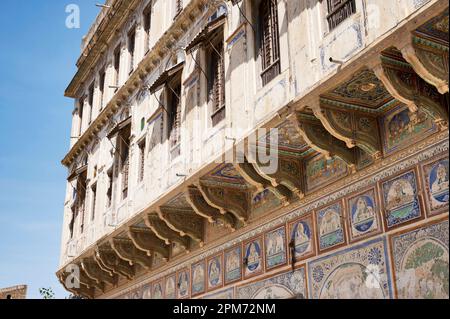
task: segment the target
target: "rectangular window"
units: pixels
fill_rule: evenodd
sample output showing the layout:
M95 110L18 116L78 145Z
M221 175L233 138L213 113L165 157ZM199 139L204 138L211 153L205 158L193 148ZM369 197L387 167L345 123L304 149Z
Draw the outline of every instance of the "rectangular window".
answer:
M129 126L121 132L118 136L120 145L120 156L121 164L122 186L122 199L126 199L128 196L129 173L129 147L131 134L131 130Z
M84 233L85 211L85 204L87 180L87 173L86 171L79 175L77 182L77 205L76 203L77 209L77 215L79 216L80 220L80 234Z
M81 98L79 101L78 109L79 123L79 136L81 136L82 132L83 120L84 102L84 98Z
M139 144L139 169L138 178L139 182L142 182L144 180L145 168L145 149L146 145L145 140Z
M150 3L146 9L144 11L143 16L143 20L145 35L145 50L146 54L149 50L150 48L150 36L151 22L152 6L152 2L150 2Z
M92 195L92 206L91 217L91 221L94 221L96 212L96 208L97 192L97 184L95 184L91 187Z
M280 58L279 35L278 23L277 0L263 0L260 5L259 9L260 23L260 52L262 64L262 73L261 73L263 85L265 85L280 74Z
M114 53L114 69L115 75L114 84L115 86L119 86L120 74L120 44L116 49Z
M88 94L89 113L88 123L91 124L92 120L93 111L94 107L94 88L94 83L90 86Z
M113 168L112 168L107 172L108 180L107 198L107 208L111 207L112 203L113 185Z
M105 70L103 70L100 72L99 79L99 90L100 94L99 98L100 102L99 110L102 110L103 108L104 93L105 87L105 79L106 75Z
M130 60L129 71L130 75L134 70L134 66L135 52L135 43L136 33L134 30L130 32L128 36L128 48Z
M209 42L211 48L208 55L211 58L208 64L209 68L208 89L208 99L211 106L211 111L212 125L214 126L221 122L225 117L225 81L224 58L223 42L221 38L222 33L219 33L215 40Z
M356 13L356 5L355 0L327 0L328 6L328 13L327 18L330 31L337 27L341 23L353 14Z
M181 103L180 99L181 91L181 77L178 77L166 85L168 85L167 91L168 95L168 103L169 107L168 112L169 112L168 125L169 138L170 142L170 147L172 148L176 146L180 143L181 115Z

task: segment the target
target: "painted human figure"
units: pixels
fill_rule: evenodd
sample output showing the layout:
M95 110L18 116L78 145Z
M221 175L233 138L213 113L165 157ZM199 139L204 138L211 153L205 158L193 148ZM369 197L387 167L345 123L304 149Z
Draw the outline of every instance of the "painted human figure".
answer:
M354 217L354 222L359 222L373 218L374 215L373 208L369 206L365 198L361 197L357 199L357 206Z
M448 189L449 185L447 170L444 165L440 164L439 164L437 168L436 175L436 180L433 182L432 187L432 193L438 193L446 189Z

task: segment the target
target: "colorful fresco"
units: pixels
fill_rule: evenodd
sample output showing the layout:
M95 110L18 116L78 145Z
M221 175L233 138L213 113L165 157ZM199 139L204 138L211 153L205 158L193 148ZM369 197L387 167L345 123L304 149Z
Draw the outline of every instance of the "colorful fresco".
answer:
M444 159L441 159L426 165L423 168L425 179L425 183L426 185L425 190L427 197L428 207L431 215L433 215L448 210L449 200L449 162L448 158Z
M223 268L222 255L218 255L208 260L207 267L208 271L207 282L208 286L208 290L213 290L223 286Z
M367 237L373 234L380 232L381 228L381 225L379 217L379 211L376 202L375 190L372 189L348 199L348 217L350 240L352 241Z
M293 247L295 255L295 260L298 261L309 257L315 254L314 228L313 227L313 217L311 213L309 215L299 220L295 221L289 225L290 240L289 241Z
M223 290L206 296L202 299L224 299L222 300L234 299L234 288L229 288L225 290Z
M346 176L348 172L347 169L347 165L343 161L336 157L327 160L324 156L320 155L309 160L306 164L306 178L307 188L309 191L314 189L325 184L327 184L337 180L344 176Z
M237 288L237 299L286 299L290 298L307 299L307 293L305 273L305 268L301 267L294 271L290 271L270 278L246 285Z
M165 298L168 299L176 299L177 295L176 294L176 277L175 275L171 275L166 278L165 289Z
M225 278L224 280L226 284L241 280L242 276L242 265L241 261L242 251L242 245L237 246L225 251L224 256L225 273L224 274Z
M397 108L390 112L383 118L382 123L384 151L387 154L391 153L419 139L423 138L429 134L434 132L436 128L432 120L427 117L425 113L421 112L414 113L410 113L409 109L405 106Z
M281 201L269 190L267 189L255 195L252 200L252 209L251 218L253 219L262 216L267 213L281 206Z
M203 261L198 263L197 263L192 266L192 294L193 296L198 295L204 293L206 289L205 286L205 262Z
M177 294L177 298L180 299L188 298L189 297L190 283L190 274L188 269L185 269L177 273L177 290L176 288Z
M265 234L265 261L266 269L270 269L286 264L287 260L286 237L286 230L285 226L282 226Z
M389 263L387 255L386 239L380 238L349 248L340 251L313 261L308 264L309 274L308 283L309 281L310 297L313 299L387 299L392 298L392 292L389 269Z
M164 290L163 292L164 286L163 281L157 281L159 282L155 282L152 286L152 299L164 299Z
M344 223L342 221L342 204L339 202L324 208L316 212L316 228L318 232L319 249L322 251L338 246L345 243Z
M448 219L435 224L421 227L408 232L395 235L391 237L391 243L394 267L395 269L395 283L398 298L431 299L449 299L449 224Z
M252 240L246 243L244 247L244 277L246 278L254 276L262 273L264 268L263 263L263 242L261 237Z
M384 211L387 229L392 228L421 217L422 215L419 199L417 194L416 175L414 171L409 171L393 179L387 181L382 184L382 195L384 203Z

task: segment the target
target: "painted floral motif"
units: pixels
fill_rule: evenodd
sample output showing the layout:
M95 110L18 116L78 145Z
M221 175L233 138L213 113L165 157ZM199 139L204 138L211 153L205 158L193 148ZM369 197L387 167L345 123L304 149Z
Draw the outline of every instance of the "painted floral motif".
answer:
M424 137L435 130L435 127L432 121L423 112L411 113L407 107L403 106L398 108L387 114L383 121L384 143L385 152L390 153L404 146L413 141Z
M201 294L201 293L205 292L205 265L203 261L192 266L192 294L195 295Z
M426 190L428 198L430 209L432 214L442 211L443 208L448 207L449 201L449 163L448 159L443 159L436 162L429 164L424 167L426 182Z
M175 276L171 276L166 279L165 294L165 298L168 299L175 299L176 297L176 287L175 280L176 282Z
M449 225L448 220L433 225L422 227L406 233L393 236L391 239L395 270L395 274L397 293L399 298L428 299L449 299Z
M349 199L348 204L349 210L350 234L352 239L355 239L366 236L379 230L380 225L379 223L377 209L375 202L375 193L373 189L367 192Z
M237 290L237 299L286 299L296 297L300 299L304 299L307 298L305 274L305 269L303 267L298 269L294 272L290 271L270 278L240 287Z
M286 245L285 241L286 235L286 230L284 226L273 231L266 233L265 236L266 268L269 269L276 267L280 265L286 264L287 260L286 253Z
M222 260L221 256L216 256L214 257L208 261L208 287L209 289L213 289L221 286L222 284L222 275L223 271L222 264Z
M241 267L241 261L242 249L240 245L235 247L230 250L226 251L224 256L225 264L225 283L227 284L241 279L242 270Z
M313 261L308 264L310 279L310 296L314 299L385 299L392 298L392 294L387 253L386 243L384 238L379 238L338 252L318 259Z
M344 231L342 220L342 207L340 203L336 203L317 212L317 227L319 235L319 246L320 250L324 250L341 244L345 242Z
M314 246L312 222L312 217L311 216L295 222L290 225L290 243L293 244L294 254L295 252L295 258L297 261L314 253Z
M390 228L421 217L421 211L419 201L417 194L416 181L416 176L413 170L406 173L398 177L386 182L382 186L386 220L387 227Z
M180 272L179 272L177 276L177 297L180 299L187 298L189 295L189 284L190 286L189 274L188 270L184 270Z
M245 246L244 265L245 263L244 273L245 277L252 276L261 273L263 270L262 247L262 240L259 238L249 242Z

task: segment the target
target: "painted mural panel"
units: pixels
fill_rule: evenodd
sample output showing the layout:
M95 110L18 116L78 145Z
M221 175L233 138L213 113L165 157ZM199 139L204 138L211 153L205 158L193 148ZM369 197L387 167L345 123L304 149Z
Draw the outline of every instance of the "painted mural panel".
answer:
M433 299L449 299L449 223L447 218L446 220L430 225L421 227L405 233L396 234L391 237L391 241L393 260L395 271L395 285L398 298Z
M263 258L263 241L261 236L256 238L249 241L244 244L244 278L248 278L260 274L264 271Z
M390 112L383 118L381 128L382 126L384 153L389 154L417 140L422 139L436 130L436 128L432 120L428 118L426 114L420 111L416 113L410 113L409 109L405 106L400 106Z
M206 262L202 261L193 265L192 266L192 290L191 292L192 296L198 295L204 293L206 289L205 286L205 278L206 280L205 272L206 274L205 267L205 263Z
M229 288L225 290L223 290L206 296L202 299L223 299L225 300L230 299L234 299L234 288Z
M274 193L267 189L255 195L252 200L252 210L251 217L252 219L260 217L268 213L281 206L281 201L276 197Z
M343 161L336 157L327 160L324 156L320 155L309 160L306 164L306 182L308 191L310 191L326 184L336 181L342 177L347 175L347 165Z
M265 234L265 264L267 270L275 268L286 264L287 262L286 234L286 229L284 225L274 230L270 231Z
M208 273L207 278L207 282L208 290L213 290L219 288L223 286L223 259L222 255L217 255L208 260L207 267Z
M349 227L350 241L355 241L375 234L381 232L381 224L379 210L376 200L375 189L371 189L367 191L351 197L347 201L348 210L347 219Z
M177 294L176 294L178 299L184 299L189 297L190 285L190 273L189 269L186 268L178 272L176 277L177 283L176 288Z
M382 183L382 192L384 211L385 224L387 229L389 229L417 219L421 218L422 214L417 189L417 180L415 170L411 170L399 176Z
M142 299L153 299L151 298L152 294L152 288L151 284L147 284L143 286L142 291Z
M444 158L430 163L423 166L423 170L425 179L425 189L427 200L428 207L430 215L434 215L444 211L448 211L449 199L449 162L448 158Z
M174 274L172 275L171 275L166 278L165 287L165 298L168 299L176 299L176 275Z
M344 224L342 221L343 211L341 201L334 204L319 210L316 213L316 229L318 230L318 234L319 250L324 251L345 244L345 237Z
M152 299L163 299L164 293L164 285L162 279L161 281L155 282L152 287Z
M308 264L309 282L310 295L312 299L387 299L392 298L392 292L389 269L389 260L387 254L386 240L383 238L379 238L340 251L313 261Z
M307 299L307 291L305 269L306 268L302 267L292 271L291 271L268 278L257 282L242 286L237 288L237 299L285 299L292 298Z
M225 251L224 256L224 262L225 268L224 277L225 284L228 284L237 281L241 280L242 276L242 265L241 261L242 255L242 247L240 243L239 245Z
M300 219L293 222L289 224L289 232L290 236L289 241L290 245L293 245L293 250L295 254L295 260L298 261L305 259L311 256L315 255L315 250L314 229L313 218L312 214L308 214Z

